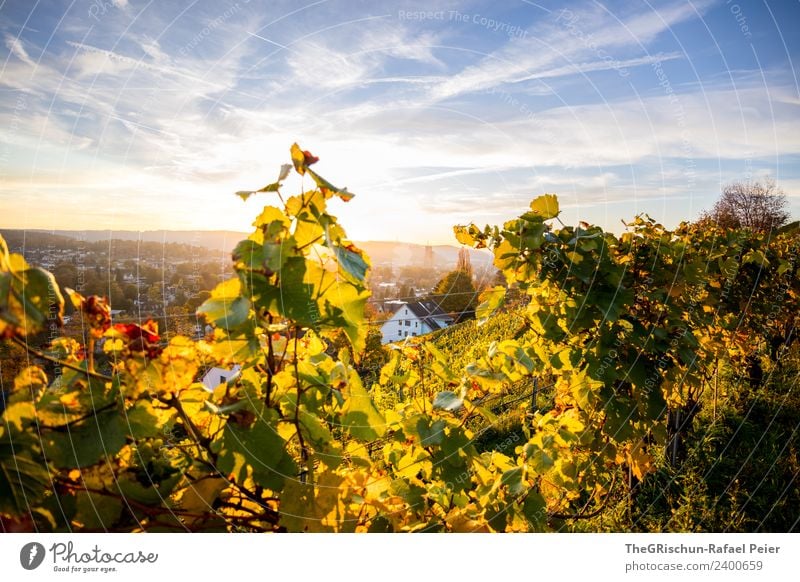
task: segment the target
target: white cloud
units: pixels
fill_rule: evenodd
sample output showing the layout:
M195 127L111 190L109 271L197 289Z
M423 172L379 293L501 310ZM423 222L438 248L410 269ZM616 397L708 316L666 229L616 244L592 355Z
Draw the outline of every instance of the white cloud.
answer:
M565 74L572 68L573 75L582 73L579 63L587 59L597 67L599 62L611 63L610 69L618 59L613 56L614 51L624 48L647 52L644 45L677 24L699 15L709 6L710 2L702 2L694 5L674 4L657 12L650 9L622 20L597 7L594 11L553 12L553 21L548 25L537 24L537 30L529 30L525 36L513 38L502 48L487 55L476 64L467 68L432 88L430 97L435 100L450 98L466 93L494 88L505 83L528 79L548 77ZM629 66L650 62L647 56L634 58Z
M5 36L5 46L7 47L11 54L30 67L36 67L36 63L30 58L21 41L20 38L7 34Z
M691 5L673 4L646 13L636 5L619 21L598 7L578 14L577 33L552 17L524 39L512 39L482 58L444 42L447 32L385 19L321 30L310 25L292 39L289 17L275 38L286 50L246 34L261 29L245 8L200 38L191 50L180 51L174 37L150 38L140 29L124 34L111 26L79 43L71 32L63 50L49 49L35 73L23 44L5 42L13 56L0 78L1 85L26 91L24 116L17 113L16 155L37 160L36 168L19 166L20 174L0 194L35 200L34 191L53 200L80 189L83 204L108 192L127 191L130 196L113 210L115 222L144 220L150 207L187 225L196 220L211 228L248 228L251 206L238 206L228 192L261 185L271 178L294 140L321 157L319 171L336 185L347 186L359 196L341 211L354 236L365 238L414 238L438 228L438 241L448 237L450 223L515 214L533 195L552 188L564 196L564 207L584 208L626 199L649 201L687 196L689 164L706 160L774 160L778 154L800 154L800 103L790 79L767 76L775 86L763 87L761 77L736 75L738 91L720 79L673 85L676 93L670 98L651 78L650 89L639 94L642 84L606 94L583 76L590 73L670 61L682 67L683 52L650 52L650 42L696 15ZM375 215L416 217L410 227L404 219L377 226ZM13 121L13 106L0 109L0 124ZM216 13L204 11L196 19L204 23ZM41 171L58 168L45 184ZM25 185L34 169L38 184ZM536 80L549 91L536 91Z

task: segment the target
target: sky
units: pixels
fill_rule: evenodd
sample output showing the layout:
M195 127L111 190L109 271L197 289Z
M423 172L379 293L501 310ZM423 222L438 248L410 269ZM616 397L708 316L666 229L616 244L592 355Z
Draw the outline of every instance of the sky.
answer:
M291 1L0 0L0 227L34 229L195 229L247 231L262 205L277 202L265 194L243 202L232 194L273 182L294 141L321 159L315 169L330 181L357 194L351 202L333 201L331 209L354 240L393 240L435 244L454 243L453 224L499 224L524 212L531 199L545 192L558 194L565 223L585 220L619 232L623 220L644 212L671 227L711 207L725 183L773 177L785 192L794 218L800 217L800 90L796 64L800 62L800 3L733 0L592 2L295 0ZM298 193L300 180L286 182L285 193Z

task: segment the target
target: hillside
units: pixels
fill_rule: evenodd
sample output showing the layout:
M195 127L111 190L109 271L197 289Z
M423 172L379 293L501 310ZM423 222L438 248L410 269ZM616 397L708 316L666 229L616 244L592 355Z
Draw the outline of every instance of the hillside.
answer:
M21 246L23 241L28 241L31 245L63 247L70 247L71 241L79 240L85 243L106 242L113 240L189 245L195 247L203 247L215 251L231 252L238 242L247 237L246 233L231 231L192 231L170 230L139 231L129 230L83 230L79 231L65 230L38 230L0 229L0 232L12 246ZM385 241L355 242L371 259L373 266L387 265L400 266L421 266L425 265L426 246L421 244ZM456 263L459 247L452 245L432 245L433 268L448 268ZM486 266L493 261L490 253L469 249L471 263L477 267Z

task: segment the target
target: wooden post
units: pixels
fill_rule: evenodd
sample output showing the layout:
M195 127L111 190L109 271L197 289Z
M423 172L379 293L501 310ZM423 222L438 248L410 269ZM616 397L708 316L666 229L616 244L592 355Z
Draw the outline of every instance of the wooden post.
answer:
M671 460L672 467L673 466L677 465L678 443L680 437L681 419L681 410L679 409L675 410L674 419L674 431L672 443Z
M717 415L718 386L719 373L718 358L715 362L715 371L714 386L713 409L713 420L716 421Z

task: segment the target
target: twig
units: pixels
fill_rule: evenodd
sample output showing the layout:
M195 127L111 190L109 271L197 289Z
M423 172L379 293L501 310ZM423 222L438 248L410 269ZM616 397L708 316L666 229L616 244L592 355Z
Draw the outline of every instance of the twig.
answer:
M585 514L582 511L577 514L566 514L554 513L548 514L548 517L557 519L568 520L590 519L597 516L604 511L616 483L616 474L614 474L608 491L600 507L591 513Z
M297 389L297 393L295 405L294 418L293 422L298 437L298 441L301 451L301 459L306 466L306 471L311 472L308 462L308 453L300 425L299 418L300 399L302 394L298 363L298 335L299 329L295 325L294 332L294 359L293 364Z
M62 361L57 358L50 356L39 350L30 346L25 342L21 340L16 336L12 336L12 340L28 352L38 357L60 366L68 368L95 378L107 381L113 381L114 378L94 371L88 370L77 365Z
M177 411L181 419L187 428L192 438L200 448L207 449L210 444L210 439L202 436L202 433L185 411L179 399L174 395L169 399L161 401L173 408Z
M95 416L100 413L113 409L118 404L115 400L101 407L93 409L92 411L72 420L60 425L50 425L43 423L38 423L38 426L44 429L52 430L62 432L66 432L71 427Z

